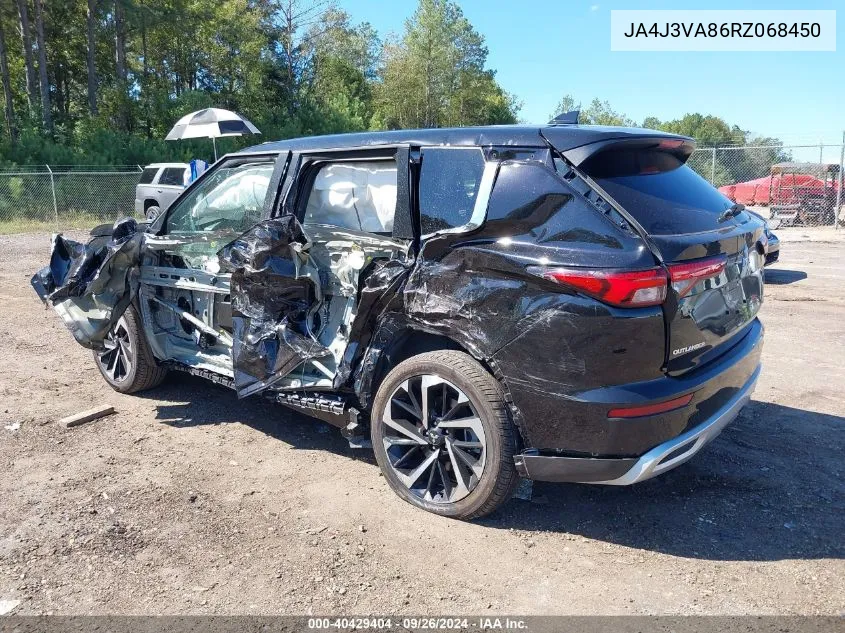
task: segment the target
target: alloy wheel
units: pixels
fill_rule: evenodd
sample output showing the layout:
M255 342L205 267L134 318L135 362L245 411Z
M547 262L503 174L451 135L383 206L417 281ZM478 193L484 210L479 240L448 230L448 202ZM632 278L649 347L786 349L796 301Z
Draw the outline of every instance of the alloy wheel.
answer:
M425 374L407 379L397 386L391 395L382 417L382 440L391 470L411 493L427 502L438 503L454 503L467 496L478 484L482 476L486 460L487 448L484 428L475 408L464 392L453 384L437 375Z
M99 353L97 359L104 373L115 383L124 381L130 373L134 362L134 349L125 319L121 318L109 333L104 341L105 350Z

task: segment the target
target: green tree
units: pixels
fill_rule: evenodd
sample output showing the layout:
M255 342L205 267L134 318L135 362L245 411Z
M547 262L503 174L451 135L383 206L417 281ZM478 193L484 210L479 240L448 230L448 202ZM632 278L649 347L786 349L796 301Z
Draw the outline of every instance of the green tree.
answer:
M326 132L357 131L368 129L372 115L372 85L377 73L377 63L380 44L377 34L369 23L353 25L350 17L346 12L331 8L324 13L319 21L311 27L306 38L310 60L308 81L304 82L309 103L309 110L317 119L306 122L306 127Z
M445 0L420 0L417 10L406 23L403 38L386 43L382 56L382 69L376 97L376 124L387 128L436 127L515 122L519 104L496 83L494 72L485 68L488 51L483 38L472 26L455 3Z
M648 119L649 124L652 128L695 138L699 147L720 147L737 144L744 144L744 133L735 126L731 126L721 118L711 115L704 115L697 113L689 113L679 119L662 122L653 117Z
M637 126L636 122L625 114L615 111L607 101L594 98L587 107L583 107L581 102L576 100L571 94L565 94L558 103L554 113L548 118L551 119L560 114L572 111L579 111L579 123L590 125L621 126Z
M581 110L581 103L576 101L571 94L565 94L558 102L553 112L549 115L548 119L551 120L557 116L569 112Z

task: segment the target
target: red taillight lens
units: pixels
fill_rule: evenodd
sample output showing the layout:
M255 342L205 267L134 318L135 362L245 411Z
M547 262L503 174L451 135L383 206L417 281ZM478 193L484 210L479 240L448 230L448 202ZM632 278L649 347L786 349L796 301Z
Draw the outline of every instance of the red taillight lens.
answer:
M687 406L692 400L693 394L688 394L677 398L659 403L639 406L615 408L608 411L607 418L631 418L648 416L666 412Z
M695 284L705 279L719 275L723 272L726 266L726 256L719 256L710 258L683 263L671 264L668 267L670 279L674 288L678 293L679 297L683 297L688 294Z
M663 139L658 143L658 148L663 149L676 149L682 146L685 142L681 139Z
M641 307L659 305L665 301L667 293L667 280L664 270L657 268L639 271L586 270L572 269L544 269L531 267L530 271L545 278L567 286L614 306L621 307Z

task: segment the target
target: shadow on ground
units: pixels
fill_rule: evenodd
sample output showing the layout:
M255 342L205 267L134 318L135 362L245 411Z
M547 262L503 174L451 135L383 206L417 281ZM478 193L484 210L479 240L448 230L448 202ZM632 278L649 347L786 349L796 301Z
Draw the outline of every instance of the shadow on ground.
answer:
M679 556L717 560L763 560L845 558L845 546L841 537L841 527L845 522L845 487L842 480L845 418L755 401L742 410L741 416L701 453L686 464L657 478L629 487L534 483L532 502L515 502L482 522L493 527L565 532L636 548Z
M326 423L277 404L265 400L260 396L252 396L239 401L233 390L181 372L171 372L166 382L158 388L136 395L173 404L157 404L156 419L167 425L179 428L230 423L242 423L290 445L293 449L324 450L352 459L375 462L370 450L352 449L336 428Z
M763 560L845 558L841 527L845 522L845 485L842 480L845 418L778 405L752 401L719 438L689 462L660 477L629 487L598 486L534 482L532 501L513 500L495 514L478 522L491 528L562 532L670 555L715 560ZM325 450L345 457L375 463L371 451L351 449L338 431L327 424L255 397L239 401L231 390L184 374L175 374L165 385L150 392L150 397L174 403L158 406L157 420L178 427L240 422L298 449Z
M766 268L764 272L764 279L766 284L781 285L785 285L806 279L807 275L806 272L793 270L776 268Z

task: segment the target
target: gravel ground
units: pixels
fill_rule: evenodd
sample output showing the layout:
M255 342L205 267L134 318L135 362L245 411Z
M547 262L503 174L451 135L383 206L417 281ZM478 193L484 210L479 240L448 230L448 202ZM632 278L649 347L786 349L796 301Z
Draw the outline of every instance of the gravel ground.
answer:
M845 232L785 230L782 262L767 272L767 297L761 316L767 328L763 373L755 397L736 422L694 460L660 478L628 488L536 483L531 501L513 500L494 516L475 523L461 523L423 513L400 501L388 488L368 451L354 451L328 426L256 399L238 400L228 390L185 375L174 375L162 387L136 397L113 393L101 379L88 352L75 344L54 313L43 309L28 284L29 277L48 258L49 240L43 235L0 236L0 501L0 604L19 614L279 614L283 613L652 614L842 614L845 610L843 445L845 305ZM55 420L101 403L113 404L118 414L69 430Z

